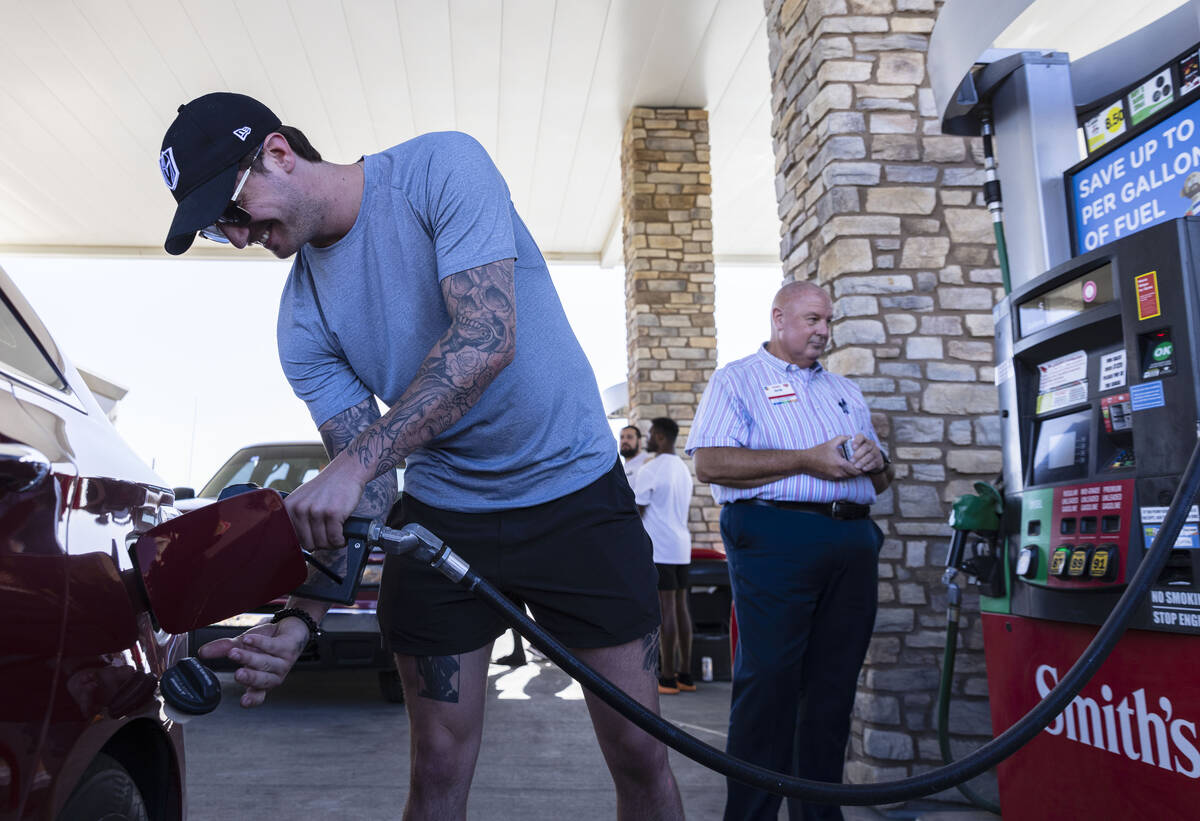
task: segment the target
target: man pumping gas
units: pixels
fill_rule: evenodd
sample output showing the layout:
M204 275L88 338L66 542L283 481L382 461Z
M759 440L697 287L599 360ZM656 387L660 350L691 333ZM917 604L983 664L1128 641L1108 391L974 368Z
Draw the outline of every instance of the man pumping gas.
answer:
M429 133L345 165L326 162L304 136L257 100L239 94L212 93L181 106L162 143L160 170L178 204L165 246L172 255L184 253L199 235L240 248L256 243L293 263L281 297L276 333L281 364L297 396L306 403L333 461L284 502L302 544L324 551L343 545L342 524L352 514L384 520L392 527L415 522L434 532L587 663L646 706L657 711L658 606L652 553L603 411L594 375L566 319L540 251L512 205L506 183L482 146L464 133ZM388 558L380 590L379 620L403 681L412 737L411 782L405 818L463 818L480 742L491 644L507 627L489 607L432 569ZM616 785L618 814L628 818L680 818L683 810L664 747L586 693L595 732ZM243 706L254 706L285 679L327 605L294 597L276 622L200 648L201 657L226 656L238 663ZM394 469L405 463L405 493L395 502Z

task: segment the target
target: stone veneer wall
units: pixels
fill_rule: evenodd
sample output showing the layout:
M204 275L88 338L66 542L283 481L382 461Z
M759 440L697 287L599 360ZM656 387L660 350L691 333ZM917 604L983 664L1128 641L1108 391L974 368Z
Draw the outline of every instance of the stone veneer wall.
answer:
M680 424L679 453L694 472L693 462L682 453L700 397L716 366L716 344L711 214L711 185L707 111L700 109L638 107L632 110L624 130L621 156L630 421L646 429L649 419L667 415ZM688 523L697 547L720 547L718 511L713 504L707 485L697 485Z
M926 72L925 53L940 3L933 0L766 0L773 87L773 123L784 279L816 280L834 296L835 320L827 366L854 379L865 395L896 467L896 482L875 509L887 537L880 559L879 615L857 697L847 775L852 782L890 780L939 765L935 706L945 627L945 588L939 581L950 530L946 523L950 503L979 480L993 481L1000 470L1000 434L994 385L991 306L1002 293L989 216L981 203L982 165L979 141L941 135ZM960 578L966 594L951 713L951 731L956 755L983 742L991 733L977 594Z

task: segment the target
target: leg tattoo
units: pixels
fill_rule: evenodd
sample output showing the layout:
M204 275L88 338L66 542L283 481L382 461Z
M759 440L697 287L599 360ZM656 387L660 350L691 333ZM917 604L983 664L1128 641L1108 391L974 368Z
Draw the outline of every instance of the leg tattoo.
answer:
M659 662L660 646L660 633L659 628L655 628L652 632L646 635L643 639L643 659L642 666L644 670L653 674L657 670Z
M423 656L416 659L417 670L421 681L419 696L446 703L459 703L459 681L460 661L458 655L452 656Z

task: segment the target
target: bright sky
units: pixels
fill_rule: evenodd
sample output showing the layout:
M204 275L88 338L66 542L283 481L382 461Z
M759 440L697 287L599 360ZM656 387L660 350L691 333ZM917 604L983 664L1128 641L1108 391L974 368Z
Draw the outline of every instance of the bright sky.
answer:
M0 256L0 265L12 278L74 364L118 384L130 391L117 407L116 427L134 449L171 486L201 487L237 448L258 442L319 439L305 407L292 393L278 364L274 333L279 294L290 262L227 260L100 259ZM623 270L581 265L551 265L551 272L569 319L593 367L601 390L626 379ZM719 363L745 356L766 338L769 303L781 280L780 266L718 268L716 280L716 313Z

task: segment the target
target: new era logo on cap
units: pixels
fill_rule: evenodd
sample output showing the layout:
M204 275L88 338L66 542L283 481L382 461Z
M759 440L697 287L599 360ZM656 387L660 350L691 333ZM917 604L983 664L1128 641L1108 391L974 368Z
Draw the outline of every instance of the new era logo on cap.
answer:
M251 128L248 126L244 126L233 131L233 135L244 142L247 139L251 132Z

